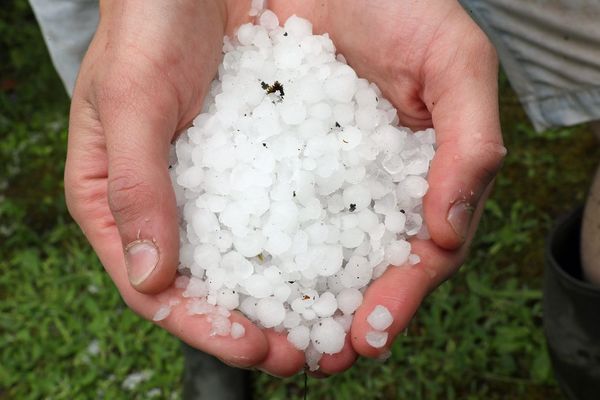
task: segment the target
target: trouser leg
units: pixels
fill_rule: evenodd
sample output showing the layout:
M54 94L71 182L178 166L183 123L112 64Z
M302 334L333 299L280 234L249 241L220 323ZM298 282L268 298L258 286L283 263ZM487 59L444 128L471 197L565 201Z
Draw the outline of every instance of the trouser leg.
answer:
M583 270L584 278L588 281L600 287L600 169L599 167L587 199L582 222L581 245L582 266ZM599 127L597 134L600 136L600 124Z
M600 143L600 121L596 120L598 121L591 121L589 125L591 130L598 140Z
M584 280L582 270L580 257L582 210L578 210L559 223L550 236L546 256L543 308L544 312L544 330L556 378L564 393L572 400L597 400L600 392L600 311L600 288Z
M252 396L251 388L250 373L249 371L231 367L224 364L216 358L193 348L186 344L182 343L184 358L184 375L183 379L184 383L183 396L183 400L250 400Z

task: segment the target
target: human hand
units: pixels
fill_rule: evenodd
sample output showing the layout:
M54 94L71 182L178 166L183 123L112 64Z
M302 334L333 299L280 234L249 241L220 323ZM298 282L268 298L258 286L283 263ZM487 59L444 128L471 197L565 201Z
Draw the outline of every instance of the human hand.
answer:
M350 336L352 347L359 354L370 357L380 356L391 344L395 336L405 328L427 294L455 272L463 261L475 231L494 177L506 152L502 144L497 101L497 58L493 47L487 38L456 1L408 1L388 0L372 1L360 0L349 2L341 0L318 1L296 0L271 0L269 6L283 22L293 13L312 21L315 33L329 33L337 48L359 75L377 84L385 96L397 109L401 124L417 130L432 126L436 128L437 150L428 177L430 188L424 200L424 213L431 240L412 240L413 252L421 256L421 262L415 266L393 267L367 289L362 306L357 310ZM366 343L365 336L370 329L365 319L378 303L386 306L394 317L385 348L375 349ZM342 355L322 357L320 364L323 372L328 375L348 368L354 360L352 349L345 349Z
M168 292L159 296L144 294L158 292L170 284L179 258L174 200L166 170L169 141L197 114L218 61L222 34L243 22L249 5L237 7L206 1L174 10L161 3L145 10L132 1L115 9L116 3L102 3L103 17L95 39L84 62L72 105L69 153L65 177L70 210L83 229L128 304L148 319ZM431 189L424 205L433 240L412 243L424 262L417 268L392 269L369 289L352 331L353 346L361 354L373 356L379 353L364 342L365 317L375 304L385 304L397 317L390 333L395 334L405 326L427 292L448 276L462 261L466 245L454 251L462 242L444 217L450 206L462 200L475 204L482 192L468 189L484 186L494 173L484 177L481 172L495 170L502 154L496 103L495 58L491 46L465 14L437 4L437 14L418 6L402 11L395 3L382 12L383 4L368 10L363 2L346 9L334 1L313 9L311 2L275 2L271 5L283 20L293 12L313 20L317 30L330 32L341 51L360 74L379 84L388 98L402 111L400 116L402 123L415 128L436 124L440 144L430 177ZM300 368L304 358L280 336L268 331L262 332L238 315L233 317L247 327L245 339L235 342L219 338L207 339L208 327L197 320L188 318L183 310L175 309L169 319L159 324L193 345L238 366L257 365L273 374L288 375ZM160 258L149 276L131 267L130 276L136 288L131 286L124 268L123 248L134 242L149 247L153 241L160 247ZM323 357L321 371L330 374L350 367L356 356L350 345L340 355ZM370 54L375 30L341 34L353 20L385 31L375 58ZM425 14L429 23L427 29L413 30L414 26ZM449 31L447 40L434 39L434 30ZM482 80L462 82L467 74L480 76ZM456 89L456 104L446 91L454 85ZM447 168L465 175L444 177ZM462 129L470 132L472 143L459 134ZM471 34L463 45L455 46L464 34ZM456 120L448 112L459 103ZM397 33L396 21L408 22ZM478 216L476 211L471 224L471 236ZM450 18L443 22L444 9ZM484 53L480 58L476 54L480 48Z
M150 320L159 306L180 295L172 284L179 258L178 216L168 168L169 149L176 133L186 127L198 113L221 58L222 40L225 32L231 34L236 26L246 21L249 5L235 0L228 2L217 0L148 1L138 0L107 0L100 3L101 18L97 32L82 64L71 104L68 152L65 174L66 196L69 210L87 237L126 302L135 312ZM203 318L188 316L183 304L178 304L167 318L158 324L194 347L209 353L234 366L259 368L276 375L287 376L303 368L304 355L289 344L284 335L258 328L240 314L235 312L230 319L245 326L245 337L235 340L229 337L210 337L210 324Z

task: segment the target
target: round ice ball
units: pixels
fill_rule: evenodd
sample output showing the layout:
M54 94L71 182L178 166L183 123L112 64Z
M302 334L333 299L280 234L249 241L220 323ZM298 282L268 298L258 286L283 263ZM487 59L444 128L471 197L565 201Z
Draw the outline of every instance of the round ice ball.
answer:
M357 289L353 288L347 288L340 291L337 296L337 303L340 310L345 314L353 314L356 309L362 304L363 296L361 292Z
M264 327L271 328L276 326L283 322L285 317L286 311L282 303L274 299L268 298L262 298L258 303L256 310L256 314L258 319Z
M386 258L389 264L397 266L403 265L408 259L410 253L411 247L410 243L404 240L398 240L390 242L385 249Z
M377 305L373 310L367 317L367 321L372 328L379 331L383 331L387 329L393 322L393 318L390 312L386 307L381 305Z
M346 333L341 325L332 318L325 318L314 324L310 333L311 341L317 351L322 353L333 354L340 352L344 345Z
M293 344L296 349L300 350L305 350L308 346L310 342L310 332L309 328L303 325L299 325L290 329L287 338L289 342Z
M245 334L245 327L242 325L236 322L235 322L231 324L230 331L231 337L234 339L238 339L244 336Z
M380 348L384 347L387 342L388 337L388 333L386 332L374 331L369 331L366 335L366 340L369 345L375 348Z
M356 211L360 211L364 209L370 205L371 201L371 194L369 190L366 186L362 185L353 185L346 188L343 192L343 199L344 205L348 210L352 212Z
M327 317L332 316L338 307L337 301L334 294L330 292L323 292L319 297L312 306L313 311L315 311L316 315L320 317Z

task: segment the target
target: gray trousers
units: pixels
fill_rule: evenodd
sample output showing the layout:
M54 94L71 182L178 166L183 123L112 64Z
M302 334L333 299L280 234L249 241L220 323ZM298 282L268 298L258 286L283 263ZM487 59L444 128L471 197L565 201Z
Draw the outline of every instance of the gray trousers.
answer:
M182 347L184 356L183 397L184 400L250 400L252 397L250 372L245 370L230 367L224 364L217 359L207 354L193 348L182 342Z

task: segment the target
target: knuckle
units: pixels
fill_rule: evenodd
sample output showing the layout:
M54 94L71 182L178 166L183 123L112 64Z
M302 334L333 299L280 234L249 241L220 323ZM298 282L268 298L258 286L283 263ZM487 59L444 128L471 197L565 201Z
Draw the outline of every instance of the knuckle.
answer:
M473 71L478 74L484 73L488 74L497 71L499 60L496 49L485 33L477 26L475 26L466 38L465 47L466 52L465 61L466 62L465 67L468 71Z
M467 163L472 166L473 176L477 183L476 187L485 188L495 177L498 173L502 165L507 152L505 147L501 143L494 141L488 141L486 142L480 142L474 147L469 156Z
M501 136L491 138L487 138L482 134L477 134L461 137L456 143L458 146L457 150L464 155L465 160L468 164L473 166L477 169L484 169L496 173L500 167L507 153L507 151L502 142Z
M485 52L491 54L495 54L496 52L494 47L488 36L486 34L479 26L472 22L471 31L468 36L469 40L468 42L473 48L477 49L482 52Z
M130 162L129 166L123 166L108 178L108 201L109 207L115 218L118 223L125 223L137 220L141 217L145 207L152 202L152 193L150 188L141 178L132 167Z
M485 33L478 27L474 32L472 40L474 45L481 52L487 55L495 57L497 56L496 50L494 46Z
M497 66L499 63L499 59L496 48L488 38L486 36L485 41L486 42L482 45L484 53L488 55L489 59L493 62L494 66Z
M507 152L506 148L500 143L496 142L484 142L479 147L479 153L478 158L481 160L483 169L487 171L490 174L495 175L502 165L503 161L506 156Z
M71 216L79 223L85 219L101 201L103 197L103 192L99 186L95 185L84 177L81 172L74 170L68 166L65 168L64 181L65 200L67 208Z
M81 181L77 177L75 173L68 166L65 168L64 179L64 183L65 201L69 212L77 221L78 215L78 209L77 205L81 202L77 201L83 197L84 197L85 190L82 186Z
M133 54L126 60L120 58L118 62L116 61L111 62L96 75L94 83L95 89L96 99L99 105L116 108L126 106L133 99L139 100L141 96L153 98L170 86L166 82L169 77L167 73L161 69L157 63L151 61L150 57L139 54L138 49L132 49Z
M139 298L137 294L130 290L120 290L121 297L126 306L130 309L136 314L144 318L144 314L142 311L143 308L139 302Z
M100 78L96 86L96 100L100 108L113 108L117 109L127 105L128 104L128 100L134 96L136 89L136 85L133 79L130 78L129 73L124 73L117 70L110 69L107 73L111 78Z

